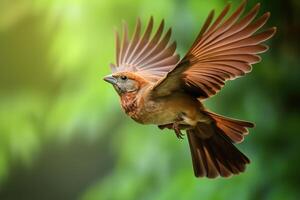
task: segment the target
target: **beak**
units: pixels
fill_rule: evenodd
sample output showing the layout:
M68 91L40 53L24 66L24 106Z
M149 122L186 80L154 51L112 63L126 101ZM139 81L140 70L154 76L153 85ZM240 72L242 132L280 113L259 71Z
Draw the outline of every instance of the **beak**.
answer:
M107 75L109 76L106 76L102 79L105 81L114 85L117 83L117 79L111 75Z

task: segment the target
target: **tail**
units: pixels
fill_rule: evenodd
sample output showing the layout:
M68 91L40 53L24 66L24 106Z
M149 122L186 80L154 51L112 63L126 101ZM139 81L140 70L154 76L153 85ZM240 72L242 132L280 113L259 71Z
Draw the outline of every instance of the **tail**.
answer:
M238 174L245 171L246 165L250 163L249 159L232 144L235 143L240 142L244 139L244 135L248 134L247 128L253 128L254 124L247 122L228 118L206 111L205 111L213 120L212 124L198 123L194 129L187 130L187 134L191 152L195 177L201 177L205 176L209 178L214 178L218 176L227 177L231 176L233 174Z

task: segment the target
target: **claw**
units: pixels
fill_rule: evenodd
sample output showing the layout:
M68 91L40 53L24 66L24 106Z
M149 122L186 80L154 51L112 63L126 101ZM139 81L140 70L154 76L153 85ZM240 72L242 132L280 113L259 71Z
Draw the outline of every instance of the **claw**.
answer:
M179 124L175 122L174 124L173 122L173 128L178 139L183 139L184 134L182 133L179 127Z
M181 131L181 129L186 129L190 127L187 125L183 125L176 122L173 123L161 125L159 125L157 126L161 129L165 129L165 128L169 129L173 129L174 130L176 135L178 139L183 139L184 134Z

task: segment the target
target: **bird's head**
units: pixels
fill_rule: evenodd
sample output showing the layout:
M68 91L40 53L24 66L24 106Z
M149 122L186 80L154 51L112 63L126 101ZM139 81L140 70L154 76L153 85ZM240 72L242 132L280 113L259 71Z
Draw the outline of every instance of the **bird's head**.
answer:
M103 78L106 82L111 83L119 95L121 95L127 93L136 93L145 85L147 81L145 79L138 75L132 72L116 72Z

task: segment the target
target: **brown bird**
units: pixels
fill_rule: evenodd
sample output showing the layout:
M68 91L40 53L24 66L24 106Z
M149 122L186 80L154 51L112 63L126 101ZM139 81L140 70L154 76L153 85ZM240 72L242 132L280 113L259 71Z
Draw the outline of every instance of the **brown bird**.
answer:
M141 23L138 19L132 39L129 39L127 26L124 22L122 40L116 32L116 64L111 64L112 75L107 76L103 79L112 84L120 97L122 107L127 114L138 123L158 125L159 129L168 128L174 130L178 138L182 138L181 130L186 130L191 152L194 171L196 177L203 177L214 178L218 176L227 177L233 174L238 174L245 170L246 164L250 163L249 159L235 147L233 143L240 143L248 133L248 128L254 127L253 123L225 117L214 113L204 108L202 101L216 94L225 85L225 81L234 79L250 72L253 64L260 62L261 58L257 54L267 51L268 46L261 43L272 37L276 31L275 27L256 33L267 21L270 15L269 11L256 19L261 4L256 5L241 18L247 2L243 1L239 7L228 17L226 17L231 5L227 5L214 21L214 11L211 11L192 46L185 56L180 60L176 50L176 42L170 43L171 28L163 35L164 23L163 19L156 32L152 34L153 26L153 18L151 17L144 34L141 34Z

